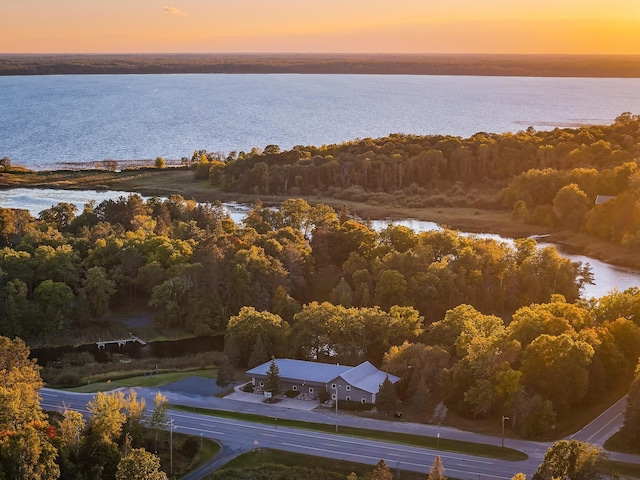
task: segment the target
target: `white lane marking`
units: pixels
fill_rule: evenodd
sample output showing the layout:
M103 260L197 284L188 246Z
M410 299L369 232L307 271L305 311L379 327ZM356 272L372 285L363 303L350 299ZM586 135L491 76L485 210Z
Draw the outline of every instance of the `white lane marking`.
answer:
M381 440L375 441L367 439L348 439L354 437L341 437L332 439L333 441L343 443L361 446L366 445L378 445L383 444L387 450L394 450L404 452L411 450L415 453L422 453L426 450L433 450L426 447L419 447L408 445L401 445L391 442L385 442ZM249 428L253 431L259 430L263 431L272 432L274 427L242 424L247 421L242 421L232 422L220 417L207 416L207 419L214 423L218 423L238 428ZM478 460L470 456L461 457L439 453L442 459L448 459L488 465L493 465L495 462L484 460ZM287 428L287 432L291 435L317 440L319 435L333 435L329 433L321 432L306 433L291 427L279 427L282 428ZM183 414L174 414L172 410L171 416L179 417L202 421L205 419ZM398 445L396 448L392 445Z
M206 433L218 435L225 435L225 433L212 430L206 430L208 429L190 427L184 426L179 427L185 430L189 430Z
M286 443L282 443L282 445L298 448L302 448L314 451L326 452L343 455L349 457L356 457L375 461L380 458L361 454L340 452L341 451L333 451L319 448ZM454 472L477 475L485 475L477 472L466 470L461 470L446 468L446 472ZM410 462L405 462L400 463L404 465L419 467L427 469L431 467L429 465ZM493 474L492 478L496 479L511 480L512 477L505 477ZM435 457L437 454L427 454Z
M603 430L606 428L620 417L624 415L622 413L618 413L618 414L603 426L584 441L588 442L596 436Z

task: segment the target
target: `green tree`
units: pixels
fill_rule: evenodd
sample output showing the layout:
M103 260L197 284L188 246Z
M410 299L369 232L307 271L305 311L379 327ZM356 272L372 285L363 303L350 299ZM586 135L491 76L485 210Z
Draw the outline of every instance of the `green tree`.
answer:
M225 354L221 363L218 367L216 379L216 385L223 387L227 386L235 380L235 373L234 368L231 362Z
M393 476L390 470L382 458L376 465L371 476L371 480L392 480Z
M274 358L272 358L266 375L264 389L265 392L270 392L274 396L278 395L281 391L281 381L279 368L276 363Z
M387 375L380 386L375 398L375 405L378 410L386 414L395 411L398 398L395 385L392 383Z
M608 457L600 449L588 443L574 440L562 440L553 444L547 451L541 464L533 477L533 480L551 480L554 478L566 478L569 480L599 480L605 477L599 472L601 464Z
M385 270L382 274L376 286L376 298L382 308L386 310L390 309L392 305L405 305L407 294L407 282L402 273L396 270Z
M164 472L160 470L160 459L155 455L146 451L143 447L137 449L133 449L126 455L122 458L118 464L115 476L116 480L167 480L167 476Z
M582 191L578 185L572 183L561 188L556 195L553 201L554 211L563 223L570 228L575 229L579 229L584 222L584 216L591 206L586 194Z
M28 304L27 296L28 294L28 287L22 280L15 278L6 283L4 290L4 315L0 315L0 334L13 337L22 333L23 326L21 324L23 316L27 310ZM0 312L3 310L0 307Z
M45 280L38 285L34 292L34 299L39 310L39 333L51 333L59 331L63 328L64 319L69 310L74 299L73 292L70 287L61 282L55 282L51 280Z
M446 477L444 475L444 469L441 458L440 456L435 456L434 460L429 472L428 479L426 480L446 480Z
M582 341L575 341L568 335L553 336L542 334L524 350L521 368L523 385L532 391L538 393L552 401L555 409L561 412L565 412L572 406L582 401L587 392L589 380L589 367L594 351L590 345Z
M53 225L57 230L62 231L69 227L69 226L76 217L77 209L76 205L62 202L50 208L40 212L40 219Z
M285 333L282 320L279 316L266 311L258 311L252 307L243 307L237 315L230 318L225 335L225 342L230 341L237 347L238 351L237 357L238 361L237 365L247 366L254 345L260 336L265 344L265 349L275 355L278 353L280 346L284 344Z
M98 318L108 312L109 302L111 297L116 291L116 283L112 280L108 278L106 271L103 267L96 266L89 268L86 272L86 276L82 283L81 291L88 304L89 310L94 317Z
M247 364L247 368L252 368L264 363L270 358L269 353L266 348L263 340L261 334L257 338L252 350L251 355Z
M160 320L167 326L183 326L185 321L185 317L187 310L187 295L193 286L192 282L185 276L173 276L153 288L151 297L149 301L149 305L158 308Z

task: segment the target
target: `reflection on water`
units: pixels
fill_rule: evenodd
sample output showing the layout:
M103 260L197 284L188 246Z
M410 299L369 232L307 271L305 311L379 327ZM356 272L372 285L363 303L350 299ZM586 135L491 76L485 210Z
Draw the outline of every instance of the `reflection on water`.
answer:
M116 199L122 196L128 196L130 192L114 191L104 191L40 189L15 188L15 189L0 190L0 207L9 208L20 208L29 210L32 215L37 216L39 212L62 201L76 204L80 211L84 204L94 199L97 203L107 199ZM621 291L631 287L640 287L640 271L608 264L593 258L564 251L559 246L548 243L537 243L541 247L553 246L557 248L561 256L590 265L594 278L595 285L586 285L581 293L585 297L602 297L615 288ZM435 230L441 228L437 223L412 219L394 220L390 223L406 226L417 232ZM240 222L251 207L237 202L230 202L223 205L235 222ZM464 235L470 235L502 241L512 244L514 240L494 234L472 234L463 232ZM372 228L379 231L387 226L390 222L386 220L371 221Z

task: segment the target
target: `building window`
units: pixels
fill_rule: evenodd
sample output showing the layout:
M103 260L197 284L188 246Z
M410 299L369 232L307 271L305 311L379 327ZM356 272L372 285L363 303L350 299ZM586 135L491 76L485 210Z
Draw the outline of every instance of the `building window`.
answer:
M331 398L332 400L336 400L336 394L331 394Z
M351 397L350 396L346 396L346 401L351 401Z
M259 386L263 387L264 386L264 382L262 381L260 381L259 384Z
M297 391L297 387L295 384L292 388L293 391Z
M366 400L366 398L361 398L361 403L367 403Z
M336 389L336 385L334 382L331 386L331 388L335 390Z
M346 386L346 391L351 391L351 386L349 385Z
M311 387L309 387L309 393L314 393L314 389Z

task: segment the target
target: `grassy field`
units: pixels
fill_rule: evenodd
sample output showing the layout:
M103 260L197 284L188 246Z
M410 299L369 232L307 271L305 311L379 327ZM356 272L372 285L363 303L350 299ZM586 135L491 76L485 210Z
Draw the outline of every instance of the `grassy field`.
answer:
M261 449L243 454L229 462L224 468L206 477L205 480L216 480L225 477L225 472L234 469L242 469L263 468L267 465L281 465L287 467L303 467L315 470L339 474L345 478L352 472L356 473L359 478L368 478L373 470L374 466L359 463L300 454L266 449ZM388 465L396 479L409 480L425 480L425 474L404 470L399 471L392 465ZM456 480L451 477L446 477L452 480Z
M513 461L525 460L527 455L517 450L489 445L416 435L341 426L339 430L340 435L391 442L471 455ZM285 419L281 419L253 414L172 405L171 408L223 418L260 423L260 424L304 429L329 433L335 433L335 425Z
M128 372L129 376L123 378L111 380L110 379L94 381L86 385L66 389L65 390L82 393L93 393L101 391L107 391L122 387L155 387L164 385L185 379L194 376L206 377L215 379L217 374L217 369L202 369L198 370L190 370L175 372L161 373L149 375L148 373L143 376L141 372Z

